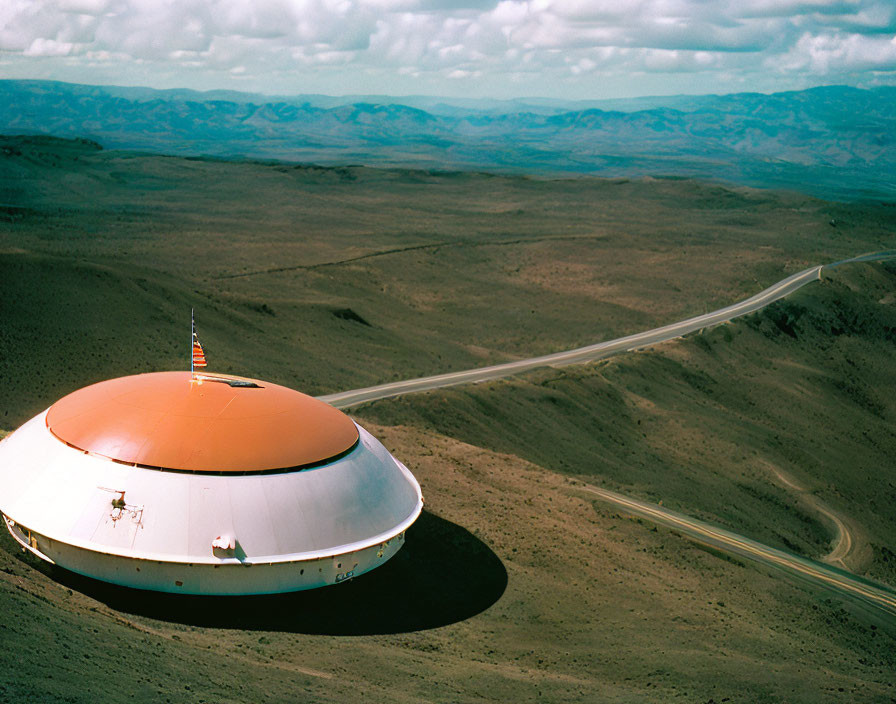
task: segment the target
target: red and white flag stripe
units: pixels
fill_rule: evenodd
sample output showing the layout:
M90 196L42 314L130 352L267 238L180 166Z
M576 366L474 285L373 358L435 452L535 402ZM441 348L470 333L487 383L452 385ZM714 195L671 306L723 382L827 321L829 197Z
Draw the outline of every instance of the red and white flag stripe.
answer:
M194 339L192 351L192 359L194 367L207 367L207 362L206 357L203 349L198 339Z

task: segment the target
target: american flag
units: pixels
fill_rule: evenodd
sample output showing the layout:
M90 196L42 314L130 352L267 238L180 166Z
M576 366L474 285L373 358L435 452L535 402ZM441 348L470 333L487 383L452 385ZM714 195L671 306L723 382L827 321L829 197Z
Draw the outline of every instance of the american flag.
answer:
M206 356L195 329L195 322L193 312L191 308L192 347L191 372L197 368L202 368L207 367L207 361Z
M194 334L192 353L192 361L193 367L207 367L207 362L205 354L201 344L198 340L198 337Z

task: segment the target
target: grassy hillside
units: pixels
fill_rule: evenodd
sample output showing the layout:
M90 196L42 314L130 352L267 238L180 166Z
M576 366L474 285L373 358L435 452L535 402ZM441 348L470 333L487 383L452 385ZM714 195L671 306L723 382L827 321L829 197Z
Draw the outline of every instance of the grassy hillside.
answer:
M192 306L214 369L262 377L316 394L555 351L651 327L732 302L804 266L889 246L896 228L891 209L884 205L836 205L796 195L729 189L688 181L539 180L470 174L323 168L246 162L236 163L105 152L90 143L36 138L0 140L0 295L9 312L0 331L0 375L6 382L3 427L13 427L66 392L95 379L134 370L183 368L188 310Z
M582 480L644 497L778 545L823 558L837 538L828 511L842 519L854 541L841 563L860 573L895 584L893 385L896 266L850 264L761 313L692 337L589 366L540 370L516 379L379 402L354 414L421 479L427 509L395 559L371 574L326 590L275 597L204 600L149 594L97 584L23 556L4 530L0 536L0 701L94 702L111 694L137 702L339 702L358 698L386 702L886 701L894 697L894 622L822 591L717 553L602 504L579 488ZM178 159L105 152L90 144L20 138L2 143L0 177L0 427L9 431L71 389L120 374L184 367L189 307L193 308L214 369L256 376L319 393L556 350L650 327L729 303L809 264L891 246L896 223L887 204L835 205L789 194L733 190L687 181L567 181Z
M688 514L699 516L777 546L820 557L829 552L835 527L805 498L808 493L847 518L857 541L848 563L853 570L896 584L896 530L891 509L896 499L896 478L890 458L896 450L896 409L890 391L896 381L896 369L891 362L896 336L896 265L851 265L826 271L824 279L758 313L685 339L591 365L533 372L520 378L380 401L355 410L360 417L380 423L420 426L480 447L515 454L543 467L654 501Z
M549 701L554 702L732 701L797 702L883 701L892 694L894 639L892 624L807 587L701 548L675 534L626 517L587 498L558 473L417 428L368 425L421 478L428 509L395 559L369 576L324 590L277 597L203 600L144 594L97 585L18 556L7 535L0 536L0 608L17 617L0 621L0 695L12 701L92 702L112 689L137 702L239 702L340 701L359 696L383 702Z

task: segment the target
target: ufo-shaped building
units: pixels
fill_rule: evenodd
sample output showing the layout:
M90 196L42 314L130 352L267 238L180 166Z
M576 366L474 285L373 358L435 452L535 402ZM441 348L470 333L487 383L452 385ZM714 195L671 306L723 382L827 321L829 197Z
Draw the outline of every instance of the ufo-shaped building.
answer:
M188 372L158 372L102 381L69 394L0 442L0 510L12 535L23 547L43 559L80 574L130 587L191 594L264 594L307 589L338 583L380 566L400 549L406 532L422 511L422 493L414 476L373 437L343 413L318 400L276 384L221 375L197 376Z

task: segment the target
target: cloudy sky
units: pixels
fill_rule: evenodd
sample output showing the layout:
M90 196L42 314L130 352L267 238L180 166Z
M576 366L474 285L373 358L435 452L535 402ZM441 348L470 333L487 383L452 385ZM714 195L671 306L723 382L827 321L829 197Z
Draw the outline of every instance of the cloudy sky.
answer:
M321 93L337 95L364 93L496 97L540 96L572 99L691 93L785 90L839 83L865 87L896 83L896 2L890 0L385 0L0 0L0 78L44 78L83 83L207 89L226 88L274 94Z

